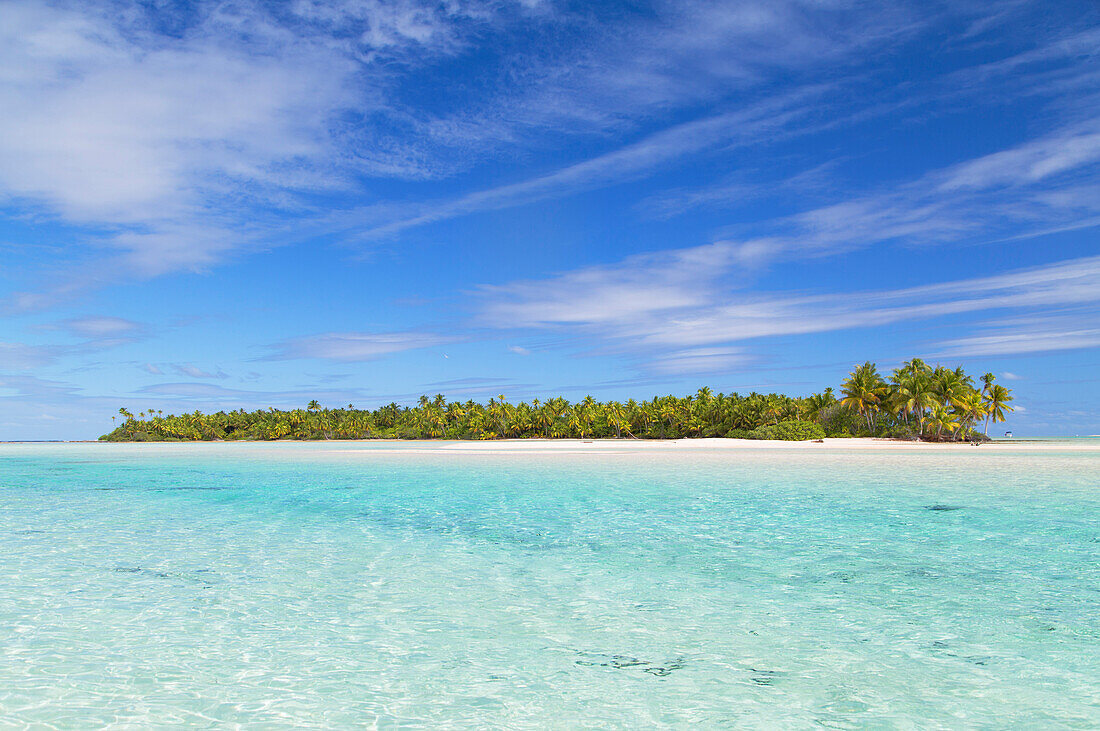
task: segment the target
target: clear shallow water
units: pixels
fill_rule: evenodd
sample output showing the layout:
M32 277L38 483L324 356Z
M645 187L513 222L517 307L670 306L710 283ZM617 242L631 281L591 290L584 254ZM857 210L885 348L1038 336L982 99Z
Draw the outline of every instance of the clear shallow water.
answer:
M1100 714L1100 451L889 450L871 453L793 450L635 455L420 453L410 446L290 444L250 445L2 445L0 457L0 722L60 727L266 724L270 726L505 727L783 726L788 728L1099 727Z

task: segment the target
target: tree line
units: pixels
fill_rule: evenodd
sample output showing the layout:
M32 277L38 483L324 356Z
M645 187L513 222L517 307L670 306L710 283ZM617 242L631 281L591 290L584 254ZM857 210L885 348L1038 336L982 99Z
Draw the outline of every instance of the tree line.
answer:
M609 438L665 439L715 437L800 439L826 437L874 436L942 441L985 438L990 424L1004 421L1013 399L1010 390L995 382L994 374L986 373L978 383L961 368L932 367L915 357L884 378L870 361L856 367L839 387L801 398L775 394L716 394L707 386L686 397L660 396L652 399L598 402L590 396L574 403L560 397L512 404L502 395L485 403L449 401L441 393L432 398L423 395L413 407L392 403L372 410L353 407L324 408L314 399L304 409L202 412L165 415L155 408L135 414L123 407L118 411L122 421L101 441L301 440L394 438L401 439Z

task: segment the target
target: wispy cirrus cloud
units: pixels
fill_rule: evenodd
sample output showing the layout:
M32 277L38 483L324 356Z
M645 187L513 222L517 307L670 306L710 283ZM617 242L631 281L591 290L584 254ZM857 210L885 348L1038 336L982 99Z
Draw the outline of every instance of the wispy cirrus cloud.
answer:
M720 144L727 147L748 142L762 135L784 128L794 120L805 115L807 102L825 92L823 86L803 89L739 110L712 116L677 125L615 150L527 180L473 192L455 199L397 206L375 206L334 216L332 221L347 228L357 220L367 220L367 226L356 234L356 238L367 239L396 234L408 229L475 213L504 209L568 195L621 182L650 173L660 166ZM391 220L376 220L390 215Z
M362 332L328 333L288 340L271 346L272 352L266 360L315 359L345 362L354 362L374 360L389 355L411 350L429 348L460 341L463 337L425 332L408 331L372 333Z
M608 7L604 18L594 6L585 13L560 13L554 20L572 43L564 60L535 57L513 72L527 83L513 99L499 104L506 115L522 127L590 128L598 131L635 124L678 107L711 103L737 92L758 87L780 76L796 75L831 65L838 68L858 59L861 51L915 34L927 21L898 2L881 3L873 7L844 0L824 4L805 0L738 0L718 4L701 0L660 1L623 11Z
M144 324L122 318L91 316L80 318L73 318L40 326L40 330L61 331L81 340L75 343L51 344L32 344L10 341L0 342L0 369L30 370L49 365L66 356L85 355L136 342L148 336L148 328Z
M346 85L353 67L327 47L293 41L269 26L238 27L240 19L199 6L197 22L170 36L153 32L143 11L117 13L117 8L93 5L70 7L14 2L0 6L0 122L0 194L7 203L86 228L85 243L106 254L111 263L83 268L82 285L207 266L251 241L232 225L241 219L233 210L243 198L274 199L283 190L320 185L316 158L329 146L325 120L349 98ZM39 306L80 289L66 280L45 295L16 300L17 304ZM247 52L231 40L245 32L258 44Z
M710 300L718 279L728 274L740 260L741 247L726 241L705 246L632 256L616 264L588 267L541 280L525 280L503 285L484 285L477 293L480 305L476 323L501 328L535 328L551 326L575 326L582 329L595 325L618 323L625 327L630 323L649 318L658 313L702 307Z
M212 266L236 252L278 244L287 234L287 221L310 208L303 195L358 188L362 176L422 178L436 165L388 129L404 112L399 101L385 98L397 74L454 51L466 34L477 33L499 8L493 2L295 3L284 9L258 3L196 3L186 11L106 0L76 5L9 2L0 8L0 204L77 227L83 240L70 258L93 253L96 259L76 276L49 285L44 291L14 293L9 304L17 309L37 309L96 285Z
M73 318L61 321L58 326L72 334L94 340L124 337L132 337L147 330L146 325L124 318L104 316L91 316L89 317Z
M939 344L941 357L957 357L996 356L1043 353L1052 351L1073 350L1100 346L1100 328L1096 325L1100 317L1100 308L1086 305L1044 312L1040 311L1022 315L993 319L984 323L968 336L948 340ZM1018 375L1006 373L1002 376L1008 380L1021 380Z
M1091 84L1095 82L1095 67L1080 62L1084 60L1097 60L1097 50L1100 46L1100 29L1092 28L1075 28L1069 32L1048 36L1034 47L1002 58L952 72L948 77L952 84L970 87L995 83L1006 83L1020 88L1029 93L1058 93L1067 90L1067 86L1076 87L1082 83Z
M705 347L678 350L661 354L646 363L646 369L657 374L680 375L684 374L730 372L753 361L753 356L738 348L722 348Z
M53 362L60 355L58 347L32 345L19 342L6 342L0 341L0 368L7 370L30 370Z
M647 197L638 204L637 209L641 215L659 219L669 219L699 209L727 210L781 195L812 193L819 198L825 191L835 188L835 183L829 176L840 160L832 160L781 179L752 180L748 175L741 173L729 176L710 185L665 190Z
M442 200L378 204L340 214L334 218L355 231L353 238L366 239L388 236L441 221L563 197L640 178L704 151L726 154L740 146L773 144L776 140L845 126L946 97L970 98L989 91L976 80L996 76L1005 99L1030 94L1057 95L1043 69L1013 76L987 64L968 70L970 75L948 74L898 100L852 106L858 72L737 105L734 110L671 126L622 147L538 176ZM647 43L630 42L631 73L607 73L607 65L600 66L607 84L627 92L635 80L667 104L675 97L681 102L719 86L713 76L680 59L670 46L682 46L683 53L706 59L708 49L714 52L714 73L728 83L735 78L750 86L785 63L767 53L746 54L751 37L768 38L770 51L791 44L805 51L788 54L786 62L796 66L813 58L842 56L890 38L914 34L932 21L926 13L918 22L903 5L885 6L880 10L893 24L877 16L857 38L818 38L803 25L817 12L840 17L854 8L843 2L825 9L794 2L769 4L737 3L721 7L690 3L678 7L672 26L692 29L682 36L669 30L670 21L664 18L661 37ZM959 168L957 186L966 174L978 176L976 182L988 185L998 167L1006 176L1018 171L1032 184L1060 170L1053 151L1065 156L1065 167L1081 166L1093 147L1086 128L1081 139L1045 137L980 161L986 170ZM724 201L752 199L773 193L777 184L787 187L808 184L837 161L832 161L782 181L764 180L754 184L728 182L652 196L642 204L651 215L671 216ZM1003 65L1031 66L1040 59L1054 64L1082 86L1100 94L1100 67L1092 73L1079 61L1095 31L1045 39L1038 48L1001 61ZM564 115L590 113L612 127L608 115L582 111L591 108L557 89L558 98L569 100ZM1078 92L1077 113L1085 127L1100 107ZM639 112L646 108L646 94L632 89L630 102L618 103L616 110ZM662 77L665 64L681 73L693 68L692 79ZM941 230L967 219L966 215L942 221ZM663 79L685 96L662 91L664 85L653 80ZM586 86L585 100L601 98L599 93ZM655 51L654 64L647 66L648 50ZM867 197L870 207L884 202ZM928 219L937 212L927 208ZM829 25L825 19L816 31Z
M191 364L171 364L172 370L178 374L193 378L206 379L225 379L230 376L219 369L214 372L205 371Z
M1088 167L1100 162L1100 125L1091 122L1072 127L1010 149L988 155L975 160L956 165L941 174L937 189L947 192L1029 187L1061 174Z
M107 260L82 269L81 277L9 298L15 309L33 309L119 279L209 268L238 253L293 242L333 229L353 238L384 236L436 221L540 201L643 176L701 150L757 143L802 119L813 96L837 80L814 84L823 64L849 72L859 67L865 50L914 36L935 18L896 1L870 8L856 2L656 2L645 9L578 9L539 2L309 2L288 5L196 3L187 13L112 2L60 6L15 2L0 7L0 105L11 112L0 118L0 195L15 205L85 228L83 249ZM652 125L675 110L700 103L717 104L732 111L669 127L607 153L536 177L443 200L423 196L398 201L380 194L369 182L387 178L426 179L466 169L477 159L530 146L528 131L607 134ZM461 60L465 52L478 55L476 93L461 93L432 65ZM336 192L374 199L374 203L334 217L317 214L315 195ZM729 102L730 94L793 75L802 92L757 93L755 103ZM484 42L517 28L537 40L524 55ZM438 86L442 104L422 103Z
M744 252L754 251L762 262L792 256L836 254L886 242L922 245L961 241L987 243L1006 238L1020 239L1100 225L1100 198L1095 196L1097 175L1100 170L1100 125L1092 121L1057 130L1036 140L937 170L883 192L860 196L786 217L738 226L764 232L761 236L741 240ZM733 227L724 233L736 233Z
M617 104L620 114L642 113L645 105L625 101L638 90L623 74L607 74L610 47L588 65L544 60L526 69L520 95L489 94L493 104L476 121L424 113L401 102L397 59L403 71L469 49L471 40L524 17L551 28L581 21L531 3L459 2L442 4L404 0L394 3L297 3L281 12L250 2L229 6L200 3L183 15L108 2L66 7L14 1L0 8L0 105L7 111L0 119L0 197L89 228L95 247L116 252L112 264L133 276L154 276L171 271L209 267L235 251L261 245L282 209L301 210L297 192L356 187L353 176L416 177L435 174L431 155L444 151L456 131L482 126L513 102L530 113L534 90L577 88L579 96L592 98L593 78L611 82L624 93ZM820 55L808 49L839 45L807 15L828 15L809 4L745 2L718 12L703 3L662 7L659 12L684 32L656 34L685 58L705 45L718 55L709 67L730 70L731 40L784 39L786 51L766 61L763 42L739 64L790 66ZM654 53L644 87L677 68L664 53ZM645 14L620 27L628 36L649 35ZM556 70L590 68L588 82L564 81ZM607 33L606 26L593 26L583 36L586 47L593 32ZM624 60L638 48L624 38ZM504 126L522 126L529 121L512 116ZM414 149L407 140L425 138L428 146ZM243 202L251 215L238 215ZM27 307L43 301L27 298Z
M834 210L841 218L850 212L861 213L860 203L890 219L904 222L902 214L925 218L928 231L937 217L942 218L941 230L956 236L962 223L973 218L971 211L959 211L960 205L940 210L935 199L962 191L974 207L984 211L983 229L997 216L1024 205L1019 219L1045 216L1039 209L1049 204L1047 230L1072 230L1082 209L1094 209L1099 196L1090 179L1058 180L1060 173L1086 170L1097 162L1096 120L1100 107L1100 55L1095 52L1100 32L1093 28L1081 31L1061 32L1048 28L1029 36L1030 49L992 61L916 82L895 105L881 101L876 106L857 107L851 118L864 121L869 114L886 114L904 107L914 112L924 103L946 108L1005 105L1030 97L1045 97L1059 122L1048 131L1016 145L933 173L918 181L901 183L895 193L846 193L848 200L837 207L807 212L802 220ZM731 208L782 192L810 190L818 200L826 189L850 190L851 186L835 170L841 159L834 159L785 178L768 177L765 171L743 170L707 185L675 189L650 196L642 205L652 216L676 216L701 207ZM988 16L994 28L1019 15L1024 6L998 8ZM1070 221L1063 224L1063 211L1071 212Z
M1025 236L1097 225L1100 206L1094 172L1100 158L1100 127L1092 120L1057 130L1017 146L957 164L880 193L867 194L786 217L752 224L754 228L771 226L773 233L745 245L755 250L771 249L776 255L788 250L833 252L881 241L955 240L987 231L987 240L1002 235ZM747 109L682 124L612 152L522 182L486 189L448 201L371 207L333 217L344 228L359 217L366 224L355 238L371 239L462 216L520 206L628 181L672 162L719 145L727 150L771 134L807 134L813 127L797 126L805 110L799 107L803 98L826 93L825 87L815 87ZM654 196L643 204L655 215L672 217L697 207L774 195L777 189L796 190L809 184L823 189L823 177L831 162L784 179L751 185L738 182Z
M1100 328L1082 327L1066 330L1052 330L1048 324L1038 328L1010 331L1003 329L963 338L946 341L937 357L964 357L1026 354L1065 350L1072 350L1100 346Z
M479 0L462 0L441 4L402 0L394 2L364 2L360 0L303 0L292 5L289 9L296 17L330 33L347 39L365 55L398 58L411 54L428 52L437 54L454 52L462 47L464 25L479 25L501 9L496 4Z
M739 247L731 244L716 245L630 258L617 265L592 267L546 279L482 288L480 322L490 327L550 329L573 336L578 343L597 344L630 353L649 361L649 368L659 373L716 370L746 361L748 354L735 345L747 340L882 326L905 321L926 320L972 312L1027 309L1036 312L1068 306L1086 307L1100 317L1100 257L1083 258L995 275L904 289L821 294L746 291L730 284L739 262ZM1029 340L1030 330L1017 337L1000 333L945 345L951 353L967 346L975 352L1023 352L1054 349L1056 341L1064 347L1088 347L1093 344L1091 327Z
M79 389L63 382L43 379L34 376L24 375L0 374L0 387L10 390L12 394L1 397L7 399L12 399L28 397L34 398L51 397L58 397L63 398L75 395Z

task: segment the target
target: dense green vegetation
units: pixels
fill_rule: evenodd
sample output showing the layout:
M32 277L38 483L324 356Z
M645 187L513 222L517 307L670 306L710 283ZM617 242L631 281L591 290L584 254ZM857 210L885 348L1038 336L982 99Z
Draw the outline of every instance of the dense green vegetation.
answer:
M746 438L769 440L800 441L826 438L826 432L819 423L800 420L787 420L777 424L758 427L747 434Z
M654 439L713 437L801 440L833 436L884 436L907 439L954 440L981 438L980 426L1004 420L1012 399L1009 389L994 383L993 373L982 377L980 391L962 368L932 367L915 358L884 379L870 361L857 367L841 385L839 396L831 389L804 398L773 394L715 394L707 387L688 397L663 396L648 401L598 402L590 397L575 403L559 398L512 404L503 395L485 403L447 401L443 395L422 398L412 407L389 404L376 409L323 408L314 400L304 409L189 413L167 416L152 410L135 415L121 408L122 423L100 439L108 441L158 441L397 438L402 439L593 438L631 438Z

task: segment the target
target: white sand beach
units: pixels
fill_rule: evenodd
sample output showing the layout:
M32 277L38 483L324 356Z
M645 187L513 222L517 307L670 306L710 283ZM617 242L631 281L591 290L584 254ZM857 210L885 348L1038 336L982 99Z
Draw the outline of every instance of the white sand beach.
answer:
M371 452L389 451L383 445L394 444L393 452L408 453L428 452L435 453L522 454L643 454L703 451L712 452L762 451L773 450L872 452L886 450L931 451L974 451L978 449L990 451L1100 451L1100 441L1066 439L1030 440L1023 439L988 442L976 447L968 442L950 443L917 442L875 438L829 438L819 441L793 441L702 438L669 440L598 439L591 440L531 439L471 441L410 441L386 440L350 442L333 442L333 452L362 453L361 449L342 449L337 445L372 444Z

